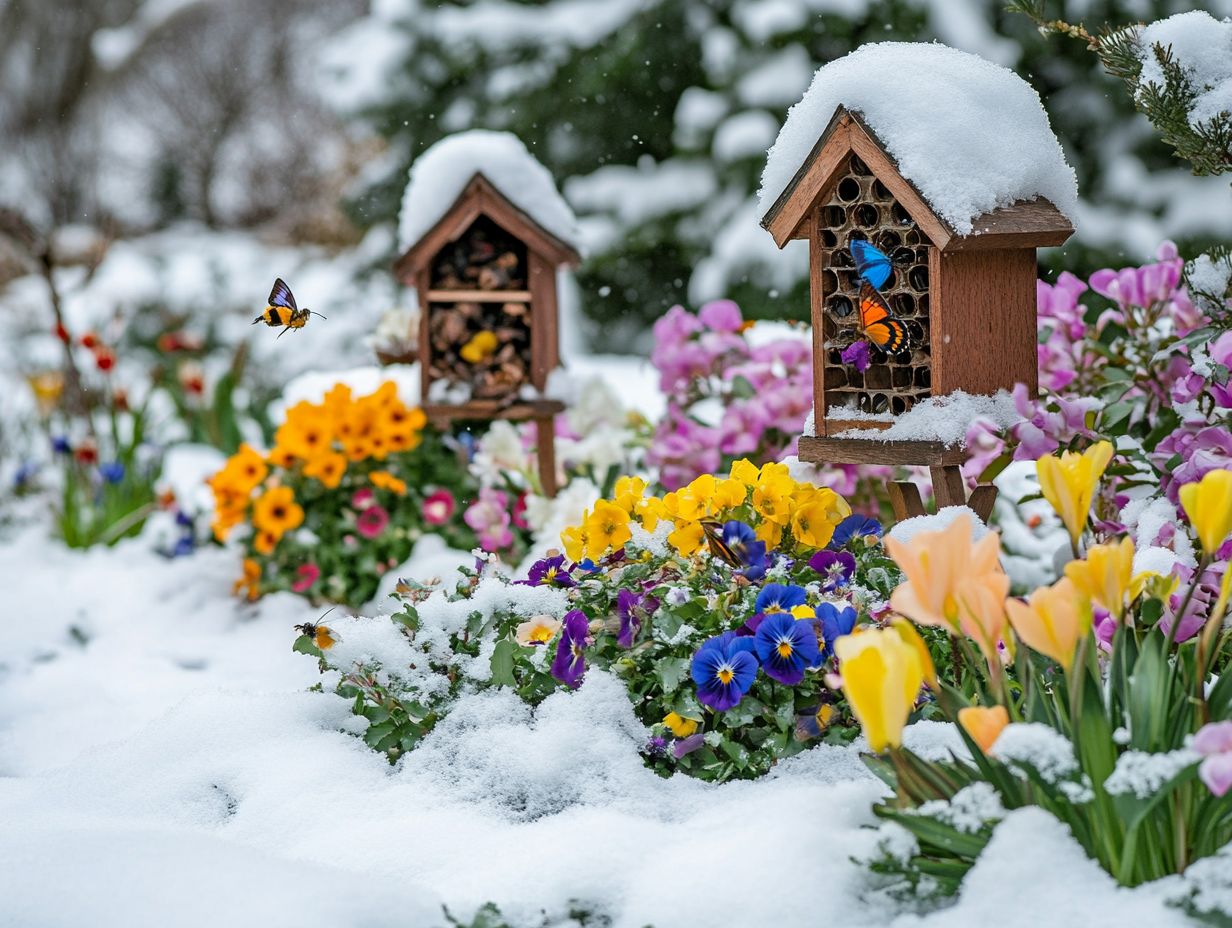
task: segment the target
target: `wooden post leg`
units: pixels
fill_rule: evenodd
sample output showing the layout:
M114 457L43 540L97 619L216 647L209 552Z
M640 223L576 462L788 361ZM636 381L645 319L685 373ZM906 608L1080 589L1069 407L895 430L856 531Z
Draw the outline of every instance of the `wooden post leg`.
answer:
M550 498L554 497L558 491L556 468L554 428L554 418L550 416L535 418L538 468L544 495Z
M965 506L967 502L966 487L959 466L951 465L940 465L930 467L934 495L936 502L937 509L950 506Z
M918 488L913 482L907 481L891 482L888 486L888 492L896 521L902 521L925 514L925 508Z
M983 484L976 487L972 492L968 501L970 507L986 524L990 518L998 492L996 487L991 484Z

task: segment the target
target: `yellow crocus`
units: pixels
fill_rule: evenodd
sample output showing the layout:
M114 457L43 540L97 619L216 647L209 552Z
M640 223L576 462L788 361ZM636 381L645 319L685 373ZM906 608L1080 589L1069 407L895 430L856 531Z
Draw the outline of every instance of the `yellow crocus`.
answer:
M1060 517L1068 530L1075 548L1087 522L1095 490L1113 454L1113 446L1108 441L1100 441L1081 453L1066 451L1059 458L1047 454L1036 461L1037 473L1043 495Z
M1200 481L1183 485L1179 492L1180 502L1196 532L1202 547L1207 555L1214 556L1232 529L1232 470L1213 470L1204 475Z
M1078 642L1089 632L1092 618L1089 603L1068 576L1049 587L1042 587L1033 592L1026 603L1011 598L1006 603L1010 623L1018 637L1032 649L1057 661L1068 671L1072 665Z
M934 693L940 689L933 660L926 644L911 622L897 615L892 619L889 627L907 644L917 652L923 672L925 682Z
M699 724L697 720L684 717L675 712L670 712L663 718L662 723L676 738L685 738L695 733Z
M957 715L959 724L986 755L1009 722L1008 712L1004 706L997 705L989 707L971 706L960 709Z
M901 735L924 680L925 673L918 650L893 629L875 629L840 637L833 645L838 658L843 690L873 752L880 752L901 745Z
M1084 559L1072 561L1065 565L1065 576L1071 581L1080 595L1101 605L1118 622L1122 617L1126 595L1135 580L1133 573L1134 545L1132 538L1126 537L1119 543L1095 545L1089 548Z

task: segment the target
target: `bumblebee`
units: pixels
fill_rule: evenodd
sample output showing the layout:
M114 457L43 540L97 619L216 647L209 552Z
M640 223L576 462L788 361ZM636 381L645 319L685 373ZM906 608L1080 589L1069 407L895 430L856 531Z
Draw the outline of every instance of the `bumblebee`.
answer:
M327 318L306 308L299 309L290 288L281 278L277 278L271 291L266 309L254 320L253 324L263 323L271 327L281 327L283 330L278 337L293 329L299 329L306 325L310 316L315 315Z

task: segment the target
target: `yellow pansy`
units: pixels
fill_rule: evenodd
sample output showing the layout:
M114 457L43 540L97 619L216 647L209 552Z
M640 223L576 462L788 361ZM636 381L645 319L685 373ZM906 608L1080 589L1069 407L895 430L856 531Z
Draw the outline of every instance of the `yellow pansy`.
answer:
M561 621L547 614L535 616L518 625L515 634L515 640L520 644L525 646L545 644L553 639L562 626Z
M667 540L677 551L682 557L689 557L701 550L704 543L704 530L699 522L676 522L676 529L668 536Z
M799 500L792 514L792 532L797 541L811 548L824 548L830 541L837 526L850 512L850 508L842 498L828 488L820 488L806 494L797 494Z
M734 479L727 479L716 482L713 499L715 512L720 512L740 506L745 500L747 495L747 488L741 481Z
M695 733L699 724L698 720L687 718L675 712L670 712L663 718L662 723L676 738L685 738Z
M730 472L730 477L751 488L758 482L759 471L756 465L755 465L747 459L742 459L733 463Z
M833 645L838 658L843 690L873 752L879 752L901 745L901 735L924 680L924 670L918 651L892 629L874 629L840 637Z
M755 535L757 539L765 543L768 550L772 550L777 548L781 542L784 531L784 525L778 523L767 519L759 524L755 530Z
M630 515L618 506L606 500L600 500L595 503L594 511L586 520L587 542L586 546L587 556L596 559L606 553L609 549L622 547L631 539L631 532L629 528Z
M1183 485L1179 492L1180 502L1197 534L1203 550L1209 555L1214 556L1232 530L1232 470L1213 470L1204 475L1200 481Z
M571 562L578 563L585 559L588 542L586 525L590 515L589 510L584 510L582 518L582 523L576 526L565 528L560 534L563 550Z
M1093 445L1080 454L1068 451L1057 457L1046 455L1038 459L1036 463L1042 494L1061 518L1069 532L1075 548L1086 525L1096 488L1113 454L1113 448L1110 442L1102 441Z

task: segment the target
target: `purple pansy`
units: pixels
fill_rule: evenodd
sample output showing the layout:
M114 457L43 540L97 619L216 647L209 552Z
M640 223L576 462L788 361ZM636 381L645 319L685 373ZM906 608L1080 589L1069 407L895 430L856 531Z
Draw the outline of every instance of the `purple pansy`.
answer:
M637 634L641 627L643 618L649 619L659 607L659 601L653 597L622 588L617 594L617 612L620 619L620 625L617 641L618 645L625 648L631 647Z
M803 679L806 668L819 666L821 654L815 629L815 623L808 619L798 620L789 613L776 613L766 617L759 627L754 638L754 646L763 668L771 678L786 685L795 685Z
M588 621L583 611L574 609L568 612L564 618L555 656L550 671L553 677L570 688L575 690L580 684L585 671L585 649L588 643Z
M529 568L527 580L517 582L526 585L542 585L568 588L576 585L566 564L566 560L563 554L538 560Z
M866 341L860 340L851 344L842 351L840 356L842 363L852 366L861 373L867 370L871 362L871 355L869 345Z
M695 654L691 666L691 675L698 688L697 697L701 703L717 711L726 711L739 703L756 678L758 663L753 653L755 644L749 637L739 637L731 631L705 641Z
M846 551L837 551L823 550L814 554L809 561L809 566L823 576L822 589L829 592L847 584L850 580L854 573L856 565L854 556Z

